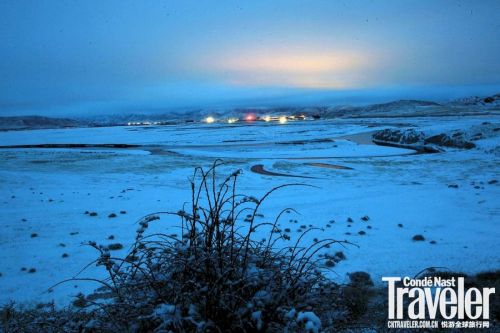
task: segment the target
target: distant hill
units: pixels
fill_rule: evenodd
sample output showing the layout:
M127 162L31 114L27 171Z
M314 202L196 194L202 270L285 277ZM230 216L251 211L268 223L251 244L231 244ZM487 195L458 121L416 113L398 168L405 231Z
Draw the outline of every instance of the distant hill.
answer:
M414 100L399 100L380 104L372 104L361 108L365 111L372 111L376 112L385 111L393 111L410 108L413 109L421 107L440 106L440 104L435 102L430 101Z
M0 130L11 130L34 129L58 128L77 127L82 126L82 123L78 121L73 119L63 118L53 118L41 116L15 116L11 117L0 117Z
M477 106L500 106L500 94L490 96L486 97L480 97L476 96L463 98L455 100L448 104L455 105Z
M347 106L334 108L330 110L329 114L336 116L349 117L362 117L385 116L401 116L424 112L430 109L442 107L439 103L430 101L414 100L398 100L392 102L362 106Z
M474 115L500 113L500 93L487 97L471 97L459 99L450 102L442 103L420 100L400 100L384 103L359 106L340 106L278 107L216 108L203 108L174 110L149 114L139 114L123 112L115 114L109 114L94 116L81 116L73 119L67 118L55 118L40 116L30 116L0 117L0 130L44 129L55 128L82 127L115 126L126 125L131 123L145 125L158 123L164 125L197 122L208 116L221 120L233 117L243 119L249 112L259 116L304 115L315 119L336 118L404 117L443 116Z

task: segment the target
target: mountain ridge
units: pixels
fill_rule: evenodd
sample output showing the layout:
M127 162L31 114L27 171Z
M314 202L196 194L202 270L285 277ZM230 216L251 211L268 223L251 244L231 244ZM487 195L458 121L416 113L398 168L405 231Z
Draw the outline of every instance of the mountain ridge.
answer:
M377 117L397 117L453 115L470 115L493 111L500 111L500 94L483 97L473 96L440 103L432 101L411 99L404 99L361 106L343 105L332 106L268 107L241 107L225 109L211 108L195 108L191 110L175 111L167 113L145 114L137 113L115 114L92 116L64 117L64 118L35 115L23 116L12 116L0 117L0 130L4 131L9 130L41 129L60 128L83 127L117 126L126 125L131 123L147 125L151 123L166 125L196 122L202 121L205 117L210 116L221 119L230 117L243 118L250 113L257 116L302 115L316 118L354 118Z

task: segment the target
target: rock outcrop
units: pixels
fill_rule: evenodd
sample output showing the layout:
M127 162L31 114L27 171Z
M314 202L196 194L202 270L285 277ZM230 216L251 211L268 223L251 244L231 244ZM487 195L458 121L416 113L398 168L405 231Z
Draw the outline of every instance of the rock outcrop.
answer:
M476 147L476 145L468 139L466 134L461 131L454 131L450 134L442 133L435 135L427 135L423 132L412 129L384 129L373 134L373 141L378 144L385 145L389 145L429 152L435 151L439 151L439 147L455 148L462 149L471 149ZM480 139L477 135L474 139Z

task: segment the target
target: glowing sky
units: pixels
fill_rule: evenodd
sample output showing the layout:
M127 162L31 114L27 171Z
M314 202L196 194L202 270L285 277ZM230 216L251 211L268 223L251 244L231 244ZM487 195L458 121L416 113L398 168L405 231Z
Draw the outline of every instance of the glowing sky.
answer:
M45 110L61 106L69 106L75 110L128 105L189 106L222 101L255 100L263 101L277 97L330 92L337 95L354 91L373 95L381 92L402 91L415 95L441 91L445 98L455 90L466 95L469 88L471 93L492 92L500 86L500 0L465 1L148 1L42 1L2 0L0 4L0 110Z

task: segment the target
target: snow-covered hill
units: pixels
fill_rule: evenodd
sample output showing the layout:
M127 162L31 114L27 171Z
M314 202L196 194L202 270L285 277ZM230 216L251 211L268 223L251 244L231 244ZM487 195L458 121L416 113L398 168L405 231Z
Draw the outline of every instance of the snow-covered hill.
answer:
M0 117L0 130L38 129L44 128L84 127L117 126L126 125L130 123L170 125L203 121L206 116L212 116L218 121L223 121L229 118L244 119L249 113L258 117L271 116L305 116L310 119L355 118L384 118L407 117L444 116L468 116L494 114L500 114L500 94L486 97L468 97L444 103L438 103L433 101L415 100L399 100L386 103L357 106L344 105L328 106L310 106L306 107L296 106L266 107L210 108L177 109L158 111L151 113L133 113L123 110L118 110L113 114L104 114L95 116L79 116L72 119L64 118L53 118L36 116Z
M12 130L33 129L56 128L78 127L83 125L83 123L74 119L62 118L54 118L39 116L18 116L16 117L0 117L0 130Z
M457 105L476 106L499 107L500 105L500 94L484 97L480 97L476 96L463 98L455 100L449 103L451 105Z

